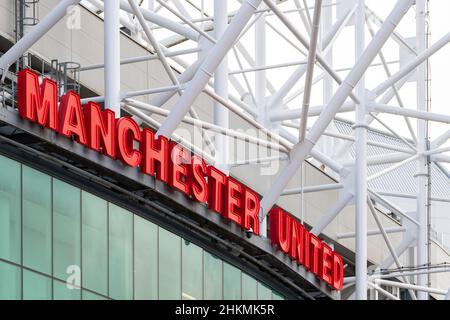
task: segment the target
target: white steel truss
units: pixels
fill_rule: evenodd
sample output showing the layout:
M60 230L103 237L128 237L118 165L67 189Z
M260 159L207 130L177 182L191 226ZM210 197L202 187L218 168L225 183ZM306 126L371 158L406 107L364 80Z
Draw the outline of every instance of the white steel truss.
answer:
M448 268L431 269L428 252L430 239L428 209L433 199L429 193L430 163L444 164L450 162L448 142L450 135L450 128L433 141L427 141L428 123L450 124L450 112L442 113L430 112L428 80L429 76L428 64L429 58L450 42L450 32L434 43L428 46L428 0L396 0L389 14L382 19L373 11L368 0L348 0L340 2L329 0L302 1L294 0L150 0L146 1L124 0L62 0L0 58L0 71L5 78L8 69L59 21L65 16L70 6L81 5L94 10L104 18L104 63L81 66L80 72L104 69L104 95L81 100L101 102L117 112L126 111L142 122L158 129L157 134L176 139L225 171L244 165L279 161L283 165L262 196L260 217L263 233L269 212L281 197L299 195L303 215L303 194L339 189L339 196L334 205L323 212L311 232L320 235L350 202L354 202L355 231L337 234L336 240L355 239L355 276L346 278L346 287L355 292L350 296L364 301L370 288L387 298L397 300L398 296L386 291L387 286L407 289L412 299L428 299L428 294L449 295L447 290L432 288L428 277L431 273L448 272ZM404 211L390 201L395 193L373 191L368 185L371 181L407 165L416 162L416 209L414 213ZM126 92L121 91L121 65L159 59L170 81L166 86ZM338 183L305 187L299 180L300 188L288 188L288 183L306 160L311 158L326 167ZM382 235L388 249L384 262L377 266L377 270L388 269L393 264L398 267L377 277L368 270L367 240L372 235ZM236 161L230 158L229 142L231 138L277 151L281 154ZM336 42L349 25L353 31L354 65L349 68L338 68L333 61L337 55ZM131 36L155 54L120 59L120 30L125 26ZM182 123L199 128L209 150L199 148L175 133ZM367 133L377 122L402 142L399 146L368 139ZM353 133L344 134L332 129L330 125L339 114L354 113ZM193 106L200 94L205 94L213 100L212 121L202 119ZM405 16L415 11L416 30L413 45L397 28ZM378 205L403 218L403 226L385 229L380 219ZM390 59L384 49L388 40L414 56L406 63ZM263 139L231 128L230 119L235 116L266 135ZM415 82L416 107L407 107L401 90L412 77ZM424 269L403 271L399 256L412 247L415 252L414 266ZM333 151L317 148L319 140L328 137L340 142ZM287 55L270 46L270 37L276 37L292 51ZM370 89L367 84L373 69L382 67L383 72L375 87ZM396 123L381 120L381 116L389 114L406 123L407 132L399 131ZM390 149L390 154L368 155L368 147ZM391 234L399 234L404 238L396 248L390 240ZM378 229L367 230L367 217L372 214ZM356 159L344 158L353 144L355 148ZM312 93L321 90L321 102L317 105ZM171 99L175 99L174 106L169 110L163 106ZM140 96L150 96L147 104L134 98ZM384 167L373 174L369 169L380 164ZM289 55L297 57L291 62L284 58ZM268 75L273 71L278 72L277 79ZM384 279L396 277L399 282ZM392 65L399 67L394 73Z

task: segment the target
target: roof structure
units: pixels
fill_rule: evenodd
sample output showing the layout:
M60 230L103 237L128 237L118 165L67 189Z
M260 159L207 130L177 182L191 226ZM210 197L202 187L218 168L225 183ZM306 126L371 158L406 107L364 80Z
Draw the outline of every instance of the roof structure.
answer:
M71 38L80 29L86 34L98 32L83 25L80 10L101 19L104 31L101 45L91 39L89 50L104 49L100 61L83 60L83 53L74 53L74 44L65 54L73 60L53 66L53 56L42 57L42 76L57 76L60 94L72 89L80 91L84 102L95 101L116 112L132 116L142 125L157 129L156 135L176 140L225 171L229 171L235 159L230 159L229 141L233 139L280 152L274 157L261 156L248 162L262 163L278 160L282 167L272 176L254 175L258 185L267 186L262 193L260 217L261 229L265 231L269 212L285 192L306 159L311 158L336 180L332 183L302 187L289 193L302 199L305 194L340 190L332 207L322 211L311 232L326 237L325 230L349 205L353 208L355 263L355 276L345 279L350 298L366 300L369 288L389 299L399 298L385 290L386 286L408 289L410 299L428 299L430 294L445 296L446 290L431 286L432 261L429 222L436 204L450 202L450 178L444 166L449 162L450 114L447 109L436 111L431 100L430 59L450 42L450 31L430 42L430 0L402 0L383 2L372 0L231 0L227 1L179 0L90 0L32 1L16 1L14 42L0 58L0 74L2 85L0 101L15 109L16 72L36 64L33 47L63 20ZM382 236L387 256L376 267L383 270L395 265L396 282L373 278L367 267L371 233ZM152 72L141 65L132 71L122 72L123 67L156 60L155 66L165 77L141 80L142 90L131 90L120 81L125 78L130 81ZM386 207L406 222L393 231L384 227L377 206ZM415 247L413 269L414 281L399 272L403 266L400 257L410 247ZM120 56L129 48L121 48L124 35L140 46L142 56ZM101 70L103 83L100 90L89 90L90 72ZM186 128L201 132L201 146L187 137ZM392 197L410 199L408 210L391 201ZM441 125L442 134L430 139L430 126ZM242 131L235 127L242 123L265 136ZM402 237L394 248L391 233L397 233L401 226ZM35 9L40 2L47 13L38 19ZM376 222L377 230L368 230L368 216ZM321 145L324 137L333 139L332 147ZM385 128L389 134L376 130L375 123ZM339 118L344 114L351 118L352 122Z

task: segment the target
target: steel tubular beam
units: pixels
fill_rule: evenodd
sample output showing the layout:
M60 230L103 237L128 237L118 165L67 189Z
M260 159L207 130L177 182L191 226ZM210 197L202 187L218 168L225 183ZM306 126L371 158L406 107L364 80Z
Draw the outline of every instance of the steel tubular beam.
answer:
M395 252L398 257L402 257L401 256L408 248L412 246L416 239L417 238L413 237L404 236L404 237L400 244L395 248ZM390 253L381 264L379 269L388 269L394 263L394 259L392 255Z
M439 122L441 123L450 124L450 116L448 115L429 112L422 110L415 110L397 107L387 105L383 104L373 103L368 103L369 110L383 113L387 113L395 115L405 116L419 119L429 121Z
M387 291L383 289L377 285L369 282L368 285L369 286L374 289L376 290L383 295L388 298L392 300L400 300L400 299Z
M308 186L301 188L299 188L285 189L281 195L283 196L287 195L291 195L303 193L310 193L324 191L335 190L344 188L343 184L335 183L333 184L328 184L313 186Z
M207 153L201 148L184 139L178 135L174 134L171 139L179 143L203 158L207 163L214 164L215 162L214 157ZM147 115L142 111L122 103L122 109L128 112L138 118L143 120L146 123L152 127L158 129L161 125L159 122Z
M398 233L405 232L406 230L406 228L402 227L394 227L390 228L385 228L385 232L388 234L393 233ZM355 236L355 232L350 232L346 233L338 233L337 235L337 239L343 239L354 238ZM376 236L381 234L381 231L379 230L368 230L367 235L368 236Z
M314 157L315 159L323 164L324 164L335 172L339 174L342 174L345 170L343 166L339 163L333 159L321 152L313 148L310 152L310 156ZM289 132L283 128L280 128L280 135L292 143L291 147L292 149L292 145L298 142L297 137L296 137Z
M137 63L146 61L157 60L159 56L155 55L143 55L145 56L141 56L126 58L120 60L120 64L123 65L134 63ZM200 49L196 48L191 48L193 49L178 50L176 51L166 52L165 55L167 58L182 55L194 53L196 53L200 51ZM104 68L104 63L100 63L98 64L87 65L80 68L79 71L87 71Z
M380 219L377 212L370 199L368 199L367 203L370 210L379 229L388 248L388 249L392 256L397 267L398 268L402 268L402 265L389 238L385 229L384 228ZM413 290L410 289L408 290L410 295L413 300L417 300L417 298ZM404 282L409 284L409 282L405 276L401 276Z
M382 205L386 207L394 213L399 216L401 216L407 219L414 224L418 226L418 221L407 214L400 209L395 205L381 196L373 190L369 189L369 193L371 198Z
M408 289L416 290L420 292L431 293L441 295L446 295L448 291L446 290L431 288L419 285L413 285L400 282L393 281L381 279L375 279L374 282L378 284L386 285L387 286L391 286Z
M280 89L272 96L268 102L269 109L281 103L284 98L298 81L302 77L306 71L306 65L301 65L296 69L286 81ZM354 10L350 10L345 17L342 18L337 22L334 25L327 33L324 38L322 50L325 55L330 49L331 51L331 46L337 36L345 25L348 20L353 16Z
M447 142L450 138L450 130L448 130L438 137L433 141L432 142L432 146L434 147L438 147Z
M215 93L223 98L228 98L228 61L226 53L218 66L214 74L214 85ZM227 1L219 0L214 0L214 34L216 39L220 39L223 35L227 27L228 22L227 11ZM223 172L228 172L229 152L229 141L226 135L215 135L216 163ZM229 128L229 114L228 109L219 102L215 100L214 103L214 111L213 116L214 124L225 128Z
M410 62L400 70L390 77L390 78L373 89L373 91L376 95L380 95L387 89L393 85L401 79L406 76L412 71L419 66L426 60L449 42L450 42L450 33L448 33L440 39L430 47L420 53L415 59Z
M285 25L292 33L302 44L306 48L309 50L309 43L304 37L297 29L286 17L271 0L264 0L265 3ZM316 54L317 60L322 67L337 83L341 85L343 81L337 73L330 67L321 54ZM359 103L358 98L354 96L352 92L350 92L349 95L355 103Z
M190 117L185 117L182 121L195 126L204 129L209 130L242 140L246 141L269 148L277 150L281 152L287 153L289 149L283 148L280 144L261 139L256 137L252 136L230 129L223 127ZM165 116L171 115L169 110L168 110L149 105L145 103L138 101L129 99L125 101L130 105L135 108Z
M418 143L417 145L418 155L416 179L417 185L417 218L419 225L417 229L417 246L416 248L417 256L416 265L426 265L429 263L428 248L429 242L428 209L428 196L429 198L428 185L429 182L427 157L423 154L427 149L427 133L428 127L426 121L420 119L417 123L417 129ZM425 113L428 111L427 100L428 95L427 90L426 83L428 75L426 66L423 62L432 54L450 40L450 32L442 39L438 41L438 45L435 44L432 48L426 50L427 37L425 33L426 28L427 0L416 0L416 31L417 51L420 53L416 60L409 64L404 70L407 70L413 66L417 68L417 111ZM428 286L428 275L417 275L417 284L420 286ZM423 300L428 300L428 295L427 291L418 291L418 299ZM401 72L396 74L402 74Z
M104 35L104 55L105 65L104 76L105 98L105 106L115 112L119 117L121 108L120 105L121 100L120 85L120 6L120 0L110 0L110 1L105 2Z
M244 113L231 103L227 100L221 97L211 90L205 87L204 92L212 98L220 103L248 123L252 125L263 132L269 137L277 141L284 147L288 149L292 148L292 143L274 133L273 131L269 130L250 116Z
M140 9L145 19L160 26L172 31L189 39L196 41L198 40L199 35L196 31L162 16L140 6ZM123 10L133 14L133 9L126 0L120 0L120 8ZM105 3L111 0L103 1Z
M355 274L356 278L355 287L355 298L358 300L367 300L367 202L367 127L365 124L365 118L367 113L366 106L366 97L365 78L363 75L356 86L356 91L361 103L356 106L355 119L355 176L355 237ZM359 59L364 52L365 42L365 0L358 0L355 23L355 60Z
M174 72L174 71L167 60L163 49L160 45L147 24L142 13L140 9L134 1L135 0L128 0L129 4L136 16L147 38L154 49L164 69L168 75L172 83L176 86L180 87L179 81ZM213 144L209 136L206 132L202 132L203 136L206 141L208 146L213 147ZM200 119L196 112L194 108L190 108L190 114L193 118ZM181 96L181 88L177 91ZM212 149L216 152L216 150Z
M369 279L373 278L374 279L394 278L402 276L412 276L421 274L425 274L442 273L450 272L450 268L447 268L444 267L440 268L427 268L423 270L419 269L419 270L412 271L392 272L386 273L384 272L380 274L375 274L370 276Z
M270 121L279 121L297 119L301 117L303 113L303 108L293 109L282 110L284 109L273 110L270 114ZM309 117L319 116L324 109L325 106L320 105L314 106L309 107L308 114ZM351 101L344 103L338 111L340 113L351 112L355 110L355 104Z
M303 141L305 137L307 127L308 111L310 103L311 94L313 78L315 61L316 61L317 46L319 31L320 20L322 0L316 0L315 3L314 15L312 25L312 29L308 55L307 68L305 80L305 87L304 91L302 109L302 113L300 122L299 135L299 141Z
M397 3L385 22L366 49L352 70L348 75L316 122L303 142L296 144L290 154L291 161L284 168L274 181L270 190L266 193L261 202L261 216L265 217L276 201L289 181L297 170L334 117L336 113L352 91L354 87L360 79L401 19L406 13L415 0L406 0L404 1L397 1Z

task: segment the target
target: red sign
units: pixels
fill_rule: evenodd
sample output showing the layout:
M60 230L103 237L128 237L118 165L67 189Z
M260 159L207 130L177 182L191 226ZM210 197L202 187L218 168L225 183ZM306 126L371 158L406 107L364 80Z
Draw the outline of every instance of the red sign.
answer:
M316 236L307 231L299 222L280 208L275 208L270 211L270 237L272 244L276 246L282 251L287 254L299 264L303 265L308 270L331 286L337 289L341 289L343 284L343 261L341 256L324 243Z
M156 138L152 130L145 128L141 130L137 123L130 117L116 118L114 112L108 109L103 111L97 103L90 102L82 107L79 95L71 91L62 96L58 109L57 84L46 78L39 87L38 75L30 70L21 70L18 75L18 107L20 117L55 131L113 159L117 159L131 167L139 167L142 173L152 176L178 190L195 201L207 204L210 209L257 235L260 234L260 225L258 217L260 209L260 202L256 192L212 166L206 164L204 160L180 145L162 136ZM270 237L273 244L334 288L338 290L342 288L343 272L342 258L318 238L310 233L295 219L277 207L270 212ZM136 143L140 146L135 148Z

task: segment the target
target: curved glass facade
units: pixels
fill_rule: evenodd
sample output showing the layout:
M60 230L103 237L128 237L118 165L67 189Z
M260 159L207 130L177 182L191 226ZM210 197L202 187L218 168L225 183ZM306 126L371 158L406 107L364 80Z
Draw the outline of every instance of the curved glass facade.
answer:
M0 299L269 299L283 299L283 297L256 279L198 246L116 205L87 192L11 159L0 156Z

